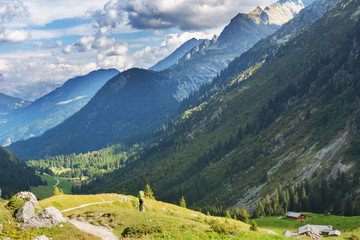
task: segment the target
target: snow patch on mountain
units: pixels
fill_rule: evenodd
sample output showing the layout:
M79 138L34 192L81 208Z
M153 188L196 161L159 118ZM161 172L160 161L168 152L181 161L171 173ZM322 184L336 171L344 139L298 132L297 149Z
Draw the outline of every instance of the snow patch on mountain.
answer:
M70 103L74 101L82 99L86 97L87 96L80 96L76 97L76 98L65 101L60 102L55 105L62 105Z

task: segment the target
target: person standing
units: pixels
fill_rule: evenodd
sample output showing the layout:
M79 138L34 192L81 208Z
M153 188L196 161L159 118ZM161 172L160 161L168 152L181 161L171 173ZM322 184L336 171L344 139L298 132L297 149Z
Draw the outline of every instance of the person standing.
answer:
M144 210L143 204L144 202L144 191L139 191L138 197L139 201L139 210L142 211Z

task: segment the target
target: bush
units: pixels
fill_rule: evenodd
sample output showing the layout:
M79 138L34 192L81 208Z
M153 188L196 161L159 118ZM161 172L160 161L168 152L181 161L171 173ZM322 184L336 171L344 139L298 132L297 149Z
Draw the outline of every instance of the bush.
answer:
M210 225L212 229L216 232L220 234L228 235L229 233L229 229L227 229L224 225L217 221L213 221L215 222L211 223L211 225Z
M7 205L7 206L11 212L14 217L15 215L20 208L25 204L26 200L21 199L14 196L9 200L9 201Z
M122 236L125 237L140 237L143 235L151 234L156 233L160 233L162 232L162 228L159 226L150 226L143 224L135 224L125 228L122 233Z
M250 229L250 230L254 231L258 231L258 227L255 221L253 221L251 226Z

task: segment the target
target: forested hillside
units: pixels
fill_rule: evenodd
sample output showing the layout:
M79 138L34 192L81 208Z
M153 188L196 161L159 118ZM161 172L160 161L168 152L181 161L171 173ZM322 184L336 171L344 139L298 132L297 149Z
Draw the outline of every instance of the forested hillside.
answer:
M190 101L191 108L174 121L174 125L161 140L128 161L126 167L100 179L84 188L88 192L101 191L115 191L133 194L146 183L150 183L159 199L175 202L182 194L192 205L254 206L254 199L273 193L279 182L285 189L303 178L313 184L326 180L335 179L339 171L347 176L357 190L359 186L351 179L359 172L359 121L360 69L358 53L360 44L358 43L360 28L357 11L360 5L359 1L343 1L309 28L280 48L255 67L242 73L228 69L225 76L220 75L221 83L214 86L196 101ZM349 196L353 201L357 199L356 190Z
M153 132L162 127L176 112L180 101L196 90L202 85L211 81L213 77L226 67L231 60L245 51L262 38L266 37L271 34L283 24L294 17L305 5L300 1L294 2L290 0L277 2L264 9L257 9L248 14L237 14L220 35L218 44L217 37L205 41L189 51L179 63L169 69L159 72L148 71L134 68L123 72L106 84L86 106L62 124L46 132L42 136L13 144L8 148L24 159L34 159L45 158L63 154L80 153L97 150L111 144L121 141L131 145L137 141L145 141ZM268 19L278 19L275 23Z
M28 167L24 161L18 158L13 154L4 148L0 147L0 181L1 197L9 197L23 190L29 190L31 186L36 186L42 184L40 177L36 176L33 169Z

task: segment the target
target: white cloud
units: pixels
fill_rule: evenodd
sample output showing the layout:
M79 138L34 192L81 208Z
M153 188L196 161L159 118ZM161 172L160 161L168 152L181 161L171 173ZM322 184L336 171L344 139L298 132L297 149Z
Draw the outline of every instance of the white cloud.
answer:
M23 3L18 1L12 1L10 2L0 3L0 45L20 43L25 41L29 39L30 38L30 34L28 32L20 30L9 31L5 29L4 24L6 22L10 22L15 18L17 17L28 16L29 13L27 7L25 7Z
M120 70L128 69L129 68L133 66L132 62L128 60L130 59L127 55L129 51L128 45L126 43L121 45L116 45L105 51L100 52L97 57L97 65L102 68L116 68Z
M78 75L84 75L98 68L96 63L71 63L62 58L55 58L47 57L43 56L43 57L14 58L0 59L0 70L4 75L7 80L14 83L18 82L25 83L41 81L56 82L61 83L68 79Z
M113 4L113 8L120 12L119 8L127 13L129 24L136 29L166 29L176 27L180 28L182 30L199 30L217 27L229 22L229 16L232 17L241 12L248 12L258 5L267 5L276 1L273 0L254 0L250 2L249 0L220 0L199 0L195 1L191 0L118 0L117 4Z
M86 16L86 12L90 9L101 9L108 0L88 0L90 1L82 0L27 0L23 0L24 4L29 7L30 16L27 26L32 25L44 25L52 22L56 20L70 18L82 17Z
M102 50L108 49L114 45L115 43L115 38L111 38L101 37L97 39L96 39L93 44L92 47L93 49L97 49Z

